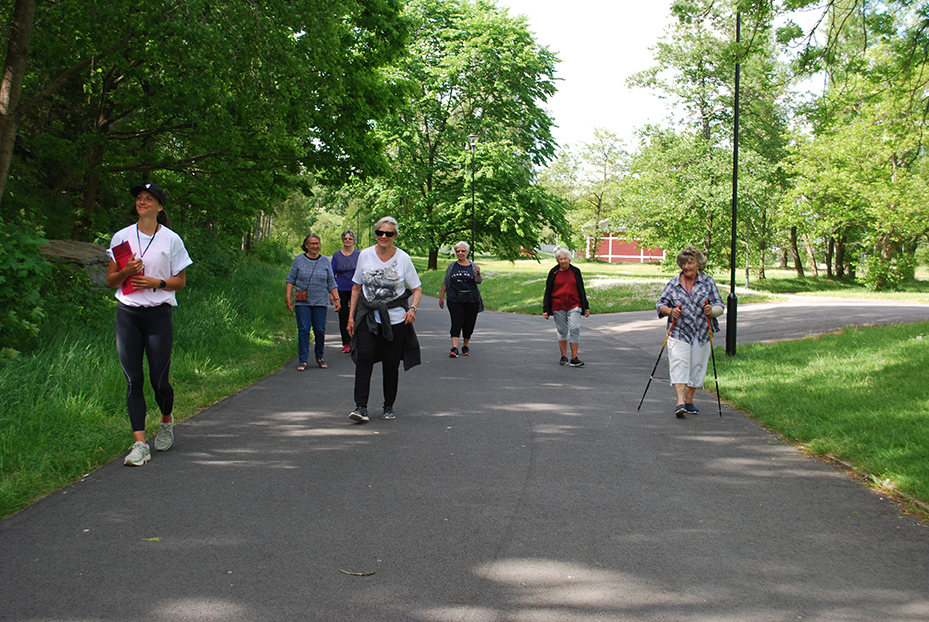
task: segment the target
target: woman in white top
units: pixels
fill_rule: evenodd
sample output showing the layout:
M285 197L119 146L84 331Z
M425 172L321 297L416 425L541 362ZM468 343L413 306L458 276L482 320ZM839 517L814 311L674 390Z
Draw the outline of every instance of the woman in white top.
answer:
M143 389L144 383L143 356L149 361L149 376L161 414L161 426L154 443L156 450L167 451L173 444L173 410L174 392L168 380L173 342L172 307L177 305L175 292L186 287L185 270L192 262L180 237L168 228L170 222L164 210L165 197L164 190L156 184L146 184L132 188L138 222L119 231L113 236L108 254L110 258L106 286L116 289L117 307L115 320L117 349L120 362L127 379L127 406L135 441L124 461L128 466L141 466L151 459L151 451L145 439L146 404Z
M404 362L404 370L419 364L419 347L413 326L422 294L421 283L409 255L395 246L395 239L399 232L397 221L391 217L383 217L375 226L376 245L360 251L354 277L347 328L353 339L352 356L356 366L354 393L355 408L349 416L353 421L369 422L367 410L371 375L376 361L382 361L384 402L382 419L395 419L393 408L397 392L400 362Z

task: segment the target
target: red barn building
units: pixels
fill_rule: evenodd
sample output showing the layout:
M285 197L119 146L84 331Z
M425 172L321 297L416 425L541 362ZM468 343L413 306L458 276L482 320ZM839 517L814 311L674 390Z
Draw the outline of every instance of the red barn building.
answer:
M588 238L588 257L598 259L612 263L660 263L664 258L665 254L663 249L640 247L638 242L628 240L615 234L611 233L605 236L600 237L595 249L593 249L594 242L593 238Z

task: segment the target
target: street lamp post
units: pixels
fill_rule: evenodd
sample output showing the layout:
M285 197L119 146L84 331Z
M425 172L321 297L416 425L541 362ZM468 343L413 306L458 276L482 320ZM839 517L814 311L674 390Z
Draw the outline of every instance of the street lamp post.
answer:
M475 230L475 192L474 188L475 172L475 149L479 136L476 134L471 134L467 136L471 152L471 258L472 261L475 255L474 236Z
M738 166L739 122L740 63L736 62L735 71L734 116L733 162L732 206L731 225L730 272L730 291L727 301L727 310L726 353L730 356L736 356L737 330L737 300L735 278L736 270L737 218L738 192ZM737 11L736 32L736 44L740 43L741 25L741 14Z

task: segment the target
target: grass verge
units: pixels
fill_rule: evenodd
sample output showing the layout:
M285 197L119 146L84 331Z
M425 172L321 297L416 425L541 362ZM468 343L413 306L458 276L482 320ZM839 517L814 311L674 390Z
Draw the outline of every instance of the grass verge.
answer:
M0 417L0 518L7 517L38 498L72 482L126 452L132 441L125 402L126 383L116 355L114 322L115 306L112 292L90 289L84 302L67 306L73 317L45 324L37 347L0 367L0 396L5 414ZM221 283L235 283L234 287L192 279L187 288L178 294L179 305L174 311L175 338L170 377L176 394L174 415L179 422L271 373L294 356L294 323L282 300L287 269L245 263ZM150 389L147 385L149 437L157 431L159 416Z
M664 287L673 275L664 271L656 264L611 264L574 259L573 264L582 271L585 287L592 314L654 310L656 301ZM475 261L481 268L484 280L479 289L487 309L528 314L540 314L546 279L549 271L555 264L554 260L539 262L530 260L511 262L479 258ZM424 295L438 296L447 266L454 258L440 258L438 271L425 271L425 261L415 260L423 285ZM780 301L778 296L765 293L739 292L739 303ZM724 300L729 292L727 283L717 281Z
M803 340L777 343L741 345L737 357L726 357L722 348L718 348L719 381L723 398L812 455L850 463L870 485L896 497L929 501L929 403L923 382L929 361L929 322L906 325L854 328Z

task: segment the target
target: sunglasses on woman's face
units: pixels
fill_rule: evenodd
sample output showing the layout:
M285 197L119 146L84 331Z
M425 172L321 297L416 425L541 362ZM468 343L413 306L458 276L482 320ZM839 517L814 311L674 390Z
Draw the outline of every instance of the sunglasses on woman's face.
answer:
M391 238L395 236L396 235L396 231L391 231L375 230L375 233L377 237L386 236L387 238Z

